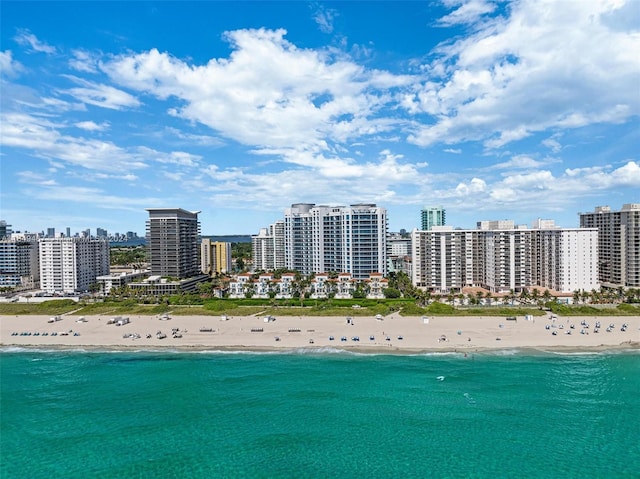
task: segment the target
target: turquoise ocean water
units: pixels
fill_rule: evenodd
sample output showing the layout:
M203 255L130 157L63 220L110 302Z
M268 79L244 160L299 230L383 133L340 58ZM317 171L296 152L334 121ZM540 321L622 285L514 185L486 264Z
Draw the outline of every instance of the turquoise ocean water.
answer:
M0 436L1 478L185 478L189 477L334 478L446 478L640 478L640 354L636 352L585 354L559 354L510 351L469 355L443 354L409 356L385 355L358 355L335 352L310 353L60 352L6 349L1 354Z

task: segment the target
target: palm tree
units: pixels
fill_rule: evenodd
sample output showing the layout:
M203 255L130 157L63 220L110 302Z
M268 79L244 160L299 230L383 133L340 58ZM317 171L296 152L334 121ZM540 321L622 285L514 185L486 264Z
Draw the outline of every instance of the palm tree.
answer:
M493 296L490 290L485 293L485 297L489 306L493 305L492 304L493 298Z
M578 290L577 290L573 292L573 302L576 304L580 303L581 296L581 292Z
M540 295L538 289L534 288L532 291L531 296L533 303L539 306Z

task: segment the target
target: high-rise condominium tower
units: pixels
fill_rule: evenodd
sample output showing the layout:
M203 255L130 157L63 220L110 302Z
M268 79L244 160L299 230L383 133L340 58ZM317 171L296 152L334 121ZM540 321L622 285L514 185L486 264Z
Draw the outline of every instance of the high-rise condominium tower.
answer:
M39 260L41 288L48 292L71 292L88 290L91 285L95 283L97 276L106 275L110 272L109 249L109 242L105 239L75 238L57 237L59 238L44 238L39 240Z
M594 212L588 213L580 213L580 226L584 228L598 228L599 266L600 282L604 287L618 288L616 287L635 288L640 287L640 202L631 204L624 204L620 211L612 211L609 206L596 207Z
M434 226L442 226L446 224L446 217L445 210L441 207L426 207L421 210L421 230L426 231L430 230Z
M152 208L146 210L150 213L146 225L147 247L151 269L151 274L179 279L187 278L201 274L200 253L200 225L198 219L198 211L192 212L177 208Z
M372 273L387 273L386 255L386 244L388 227L386 209L372 204L355 204L348 206L317 206L313 204L294 204L285 210L284 230L285 236L285 257L286 267L304 274L328 272L351 273L355 279L366 279Z
M201 244L201 271L206 274L214 275L217 273L227 273L233 270L232 264L231 243L225 242L220 242L212 241L208 238L203 238Z

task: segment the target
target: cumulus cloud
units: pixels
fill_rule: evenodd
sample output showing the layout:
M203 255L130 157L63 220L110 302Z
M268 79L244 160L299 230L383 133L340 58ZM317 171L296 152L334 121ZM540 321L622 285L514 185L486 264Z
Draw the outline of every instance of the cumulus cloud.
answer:
M405 97L403 104L408 111L432 114L437 122L416 127L409 139L416 144L426 146L438 142L453 143L469 140L482 140L488 148L496 148L527 137L533 133L559 127L575 128L599 122L612 123L620 122L640 113L640 98L637 93L637 83L640 72L640 57L632 52L640 51L640 37L634 29L612 19L612 14L625 6L625 2L563 2L534 0L509 3L506 16L485 17L474 33L450 43L442 43L436 51L440 58L424 67L433 76L412 94ZM463 5L489 5L482 2L470 2Z
M154 49L144 53L118 56L102 65L103 70L116 82L126 87L153 95L162 100L174 99L178 102L168 110L172 115L209 126L226 137L247 145L270 149L293 148L311 151L329 149L329 142L346 142L352 139L387 131L399 120L378 117L377 113L384 105L392 103L393 97L378 91L397 88L412 83L412 77L365 69L351 61L333 56L327 52L301 49L285 40L285 31L260 29L227 32L226 37L234 50L228 59L212 59L205 65L192 65Z

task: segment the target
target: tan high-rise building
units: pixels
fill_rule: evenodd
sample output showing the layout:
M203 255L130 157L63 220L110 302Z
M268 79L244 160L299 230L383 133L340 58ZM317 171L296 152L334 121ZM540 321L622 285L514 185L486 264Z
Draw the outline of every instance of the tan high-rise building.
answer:
M580 213L580 226L584 228L598 228L598 256L600 281L603 286L614 288L622 287L627 288L640 288L640 203L624 204L620 211L612 211L609 206L600 206L590 213Z
M217 273L227 273L232 271L231 243L225 242L217 242L205 237L201 243L201 271L206 274L213 275Z

